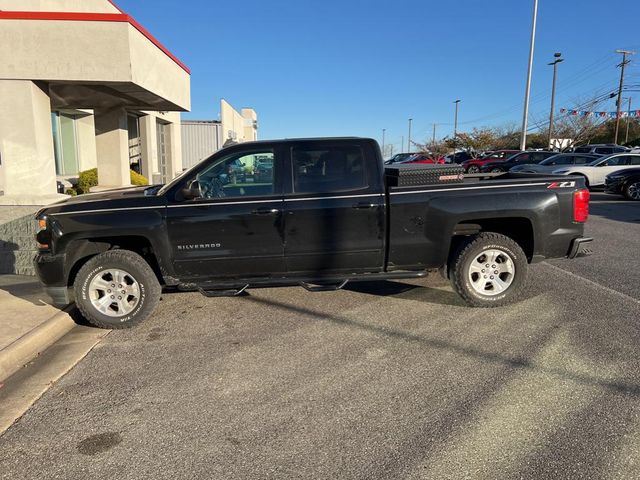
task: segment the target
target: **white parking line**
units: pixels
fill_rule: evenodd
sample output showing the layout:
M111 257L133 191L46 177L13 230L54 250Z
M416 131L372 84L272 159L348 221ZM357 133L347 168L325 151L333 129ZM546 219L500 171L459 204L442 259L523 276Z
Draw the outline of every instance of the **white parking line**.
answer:
M550 264L546 262L542 262L547 266L552 268L570 276L578 279L596 288L600 289L629 301L636 304L640 304L640 300L634 298L630 296L608 287L583 277L567 270L561 268L555 265Z

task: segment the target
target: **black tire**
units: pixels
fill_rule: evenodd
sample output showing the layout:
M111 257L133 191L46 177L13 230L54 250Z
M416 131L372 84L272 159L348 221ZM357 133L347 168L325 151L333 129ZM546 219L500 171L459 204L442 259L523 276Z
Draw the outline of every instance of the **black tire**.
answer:
M500 173L504 172L503 168L495 167L490 170L491 173Z
M640 189L640 178L636 178L628 182L625 186L623 190L623 195L627 200L636 201L640 201L640 195L639 197Z
M468 168L467 173L471 174L480 173L480 169L478 166L474 165L473 165Z
M453 288L468 305L475 307L496 307L511 303L520 299L526 280L528 268L527 259L521 247L512 239L502 234L487 232L472 237L460 246L449 262L449 277ZM480 258L482 253L488 250L496 250L502 253L497 260L508 257L512 261L513 273L507 275L503 272L495 276L506 281L510 279L509 285L499 293L495 293L493 284L489 279L485 282L492 284L487 290L487 294L480 293L472 284L471 275L483 275L470 272L473 262ZM491 276L493 272L489 271L485 277Z
M146 319L155 309L159 303L161 292L161 287L154 272L147 262L137 253L126 250L111 250L91 258L79 271L74 282L74 289L76 305L83 316L89 323L97 327L109 329L120 329L131 328ZM116 300L107 308L114 313L110 315L101 312L93 305L90 295L90 284L99 274L109 269L115 269L123 271L128 275L127 279L134 279L137 284L137 297L131 296L132 300L135 304L132 310L122 315L118 315L118 311L113 311ZM105 293L100 299L107 297ZM114 289L115 295L119 293Z

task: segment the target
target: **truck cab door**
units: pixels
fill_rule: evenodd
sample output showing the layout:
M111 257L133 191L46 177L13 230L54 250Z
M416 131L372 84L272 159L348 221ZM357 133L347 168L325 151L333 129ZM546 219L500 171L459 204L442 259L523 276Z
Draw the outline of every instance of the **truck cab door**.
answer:
M357 140L338 140L331 141L301 142L289 145L287 156L289 177L285 181L285 258L288 275L311 276L382 271L384 260L385 222L385 203L382 181L382 167L371 145Z
M191 172L168 194L167 227L175 273L182 282L199 282L227 278L252 278L283 274L286 270L284 259L283 227L282 158L278 146L231 147L205 161ZM274 163L269 174L254 175L254 164L268 160Z

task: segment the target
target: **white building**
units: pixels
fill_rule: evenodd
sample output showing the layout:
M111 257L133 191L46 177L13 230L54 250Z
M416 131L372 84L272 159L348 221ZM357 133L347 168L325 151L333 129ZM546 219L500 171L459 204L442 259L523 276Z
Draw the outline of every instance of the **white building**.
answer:
M258 139L258 130L257 113L252 108L244 108L238 113L226 100L222 99L220 107L220 120L182 120L182 139L183 167L188 168L196 164L220 149L228 142L239 142L254 141Z
M0 204L44 205L57 197L56 181L74 179L80 171L97 167L100 187L110 188L130 185L129 172L131 167L152 181L167 181L182 170L180 112L190 110L190 70L138 23L109 0L0 0L0 138Z

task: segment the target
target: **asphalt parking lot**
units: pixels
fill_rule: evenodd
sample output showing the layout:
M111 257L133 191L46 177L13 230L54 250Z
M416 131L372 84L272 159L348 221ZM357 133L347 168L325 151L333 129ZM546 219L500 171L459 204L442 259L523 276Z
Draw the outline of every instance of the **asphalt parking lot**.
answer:
M539 264L532 267L525 300L513 306L488 310L466 308L438 274L419 281L355 284L341 291L310 294L299 288L253 290L242 298L208 299L196 293L165 295L156 316L135 330L113 332L0 438L0 479L36 478L364 478L639 478L640 462L640 205L595 193L587 233L596 238L596 255L588 258Z

